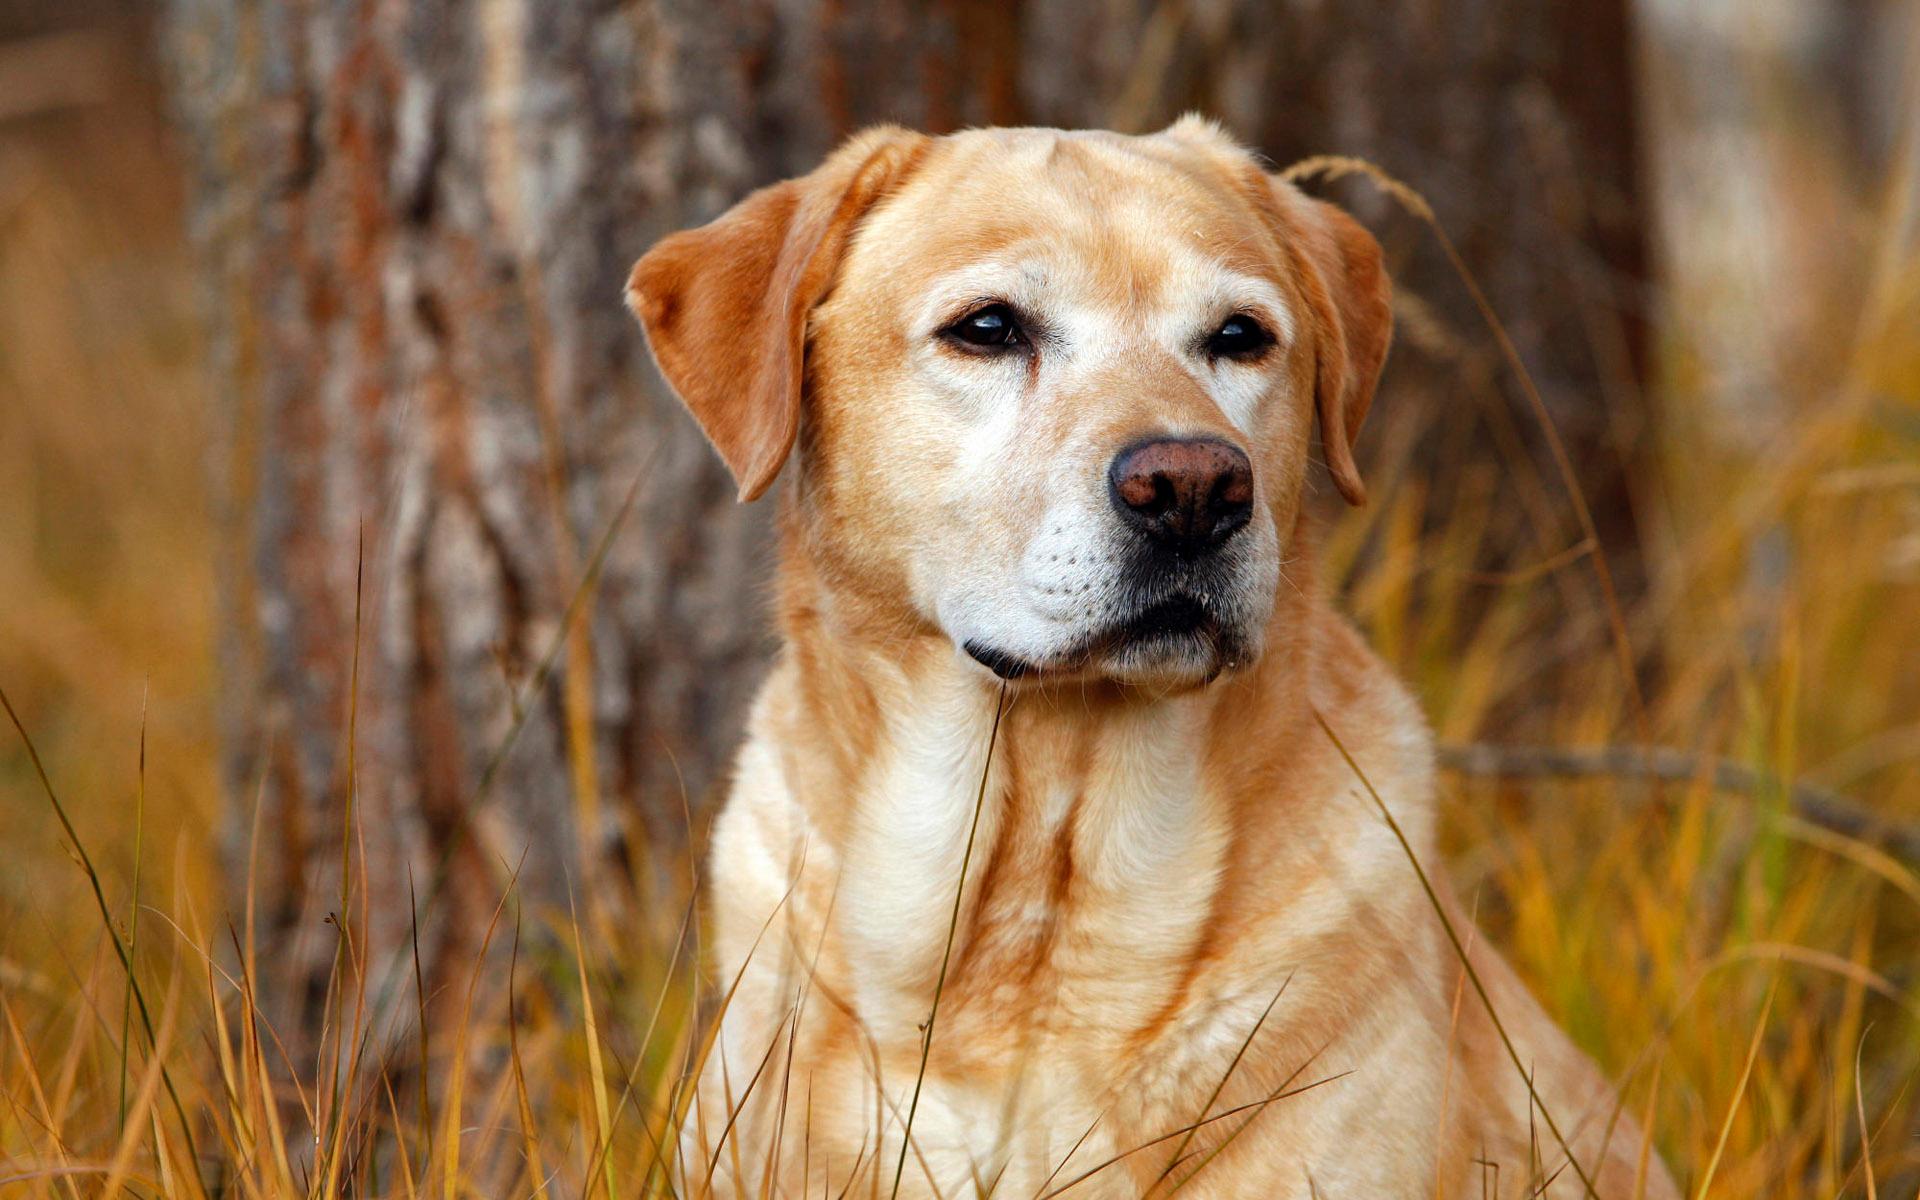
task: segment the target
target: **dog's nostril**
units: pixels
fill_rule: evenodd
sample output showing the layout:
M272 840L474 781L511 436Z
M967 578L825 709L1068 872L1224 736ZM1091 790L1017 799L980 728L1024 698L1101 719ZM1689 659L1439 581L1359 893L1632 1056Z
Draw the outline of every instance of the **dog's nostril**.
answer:
M1230 472L1220 476L1216 482L1211 500L1216 505L1224 509L1236 507L1251 507L1251 486L1250 473L1238 473Z
M1157 540L1183 551L1209 548L1226 540L1250 519L1253 496L1251 465L1244 451L1222 439L1159 439L1134 445L1117 456L1109 470L1110 493L1116 510L1130 523Z
M1145 515L1160 516L1172 510L1177 503L1175 484L1165 473L1156 473L1152 479L1152 495L1148 503L1139 508Z

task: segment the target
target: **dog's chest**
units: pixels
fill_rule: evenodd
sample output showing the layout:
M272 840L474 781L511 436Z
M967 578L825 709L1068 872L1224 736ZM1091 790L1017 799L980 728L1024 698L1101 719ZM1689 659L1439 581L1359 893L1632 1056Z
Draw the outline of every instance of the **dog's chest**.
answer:
M842 878L837 932L862 1018L885 1042L889 1033L915 1040L940 990L939 1042L987 1067L1024 1058L1042 1040L1070 1054L1075 1044L1095 1056L1118 1050L1131 1034L1163 1017L1199 951L1227 839L1207 794L1196 730L1164 718L1147 726L1116 715L1103 724L1063 729L1045 713L1024 721L1009 713L998 732L930 711L894 725L865 783Z

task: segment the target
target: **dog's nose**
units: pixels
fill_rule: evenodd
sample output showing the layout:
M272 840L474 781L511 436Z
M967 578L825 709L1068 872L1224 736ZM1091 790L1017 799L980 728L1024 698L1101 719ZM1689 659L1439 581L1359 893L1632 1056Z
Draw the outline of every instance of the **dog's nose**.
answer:
M1135 445L1117 455L1109 470L1110 495L1115 508L1130 524L1178 552L1191 553L1218 547L1250 520L1253 500L1252 470L1247 455L1238 447L1218 438L1153 440Z

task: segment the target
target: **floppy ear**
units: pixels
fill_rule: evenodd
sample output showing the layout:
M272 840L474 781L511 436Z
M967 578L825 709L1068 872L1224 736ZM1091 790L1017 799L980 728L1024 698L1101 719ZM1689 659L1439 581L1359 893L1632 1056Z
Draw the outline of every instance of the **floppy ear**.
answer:
M1299 249L1307 295L1319 341L1316 368L1316 403L1325 460L1339 493L1352 505L1364 505L1367 493L1353 457L1353 446L1371 403L1392 335L1391 290L1379 244L1365 228L1337 206L1305 196L1290 183L1277 180L1272 184L1293 243Z
M628 305L640 320L659 369L703 429L734 477L742 501L754 500L771 485L794 444L799 428L807 316L829 290L846 243L860 216L916 162L927 138L898 128L881 126L854 137L811 174L757 190L705 227L674 233L654 245L633 268L626 291Z

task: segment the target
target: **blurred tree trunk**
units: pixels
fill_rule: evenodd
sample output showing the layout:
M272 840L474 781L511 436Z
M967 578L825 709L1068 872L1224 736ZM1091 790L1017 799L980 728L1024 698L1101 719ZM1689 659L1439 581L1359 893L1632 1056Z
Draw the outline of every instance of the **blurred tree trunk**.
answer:
M255 881L259 944L273 949L263 1002L283 1031L317 1028L350 816L372 962L404 947L417 888L429 989L460 979L511 872L531 906L563 907L571 885L617 901L610 864L676 846L714 788L769 645L762 612L769 506L742 509L698 433L655 378L620 296L628 265L659 233L707 219L754 186L803 170L859 125L886 118L937 131L988 121L1151 128L1190 106L1211 110L1279 161L1318 151L1366 154L1426 191L1507 317L1564 426L1609 530L1629 525L1615 446L1638 412L1640 243L1625 1L1440 0L1376 7L1222 0L907 4L904 0L595 0L557 5L523 0L173 0L167 50L194 177L222 438L225 720L234 888ZM1462 388L1450 338L1484 345L1456 285L1404 221L1388 239L1431 320L1401 341L1379 425L1412 420L1403 385L1434 413ZM596 548L638 493L594 580Z

